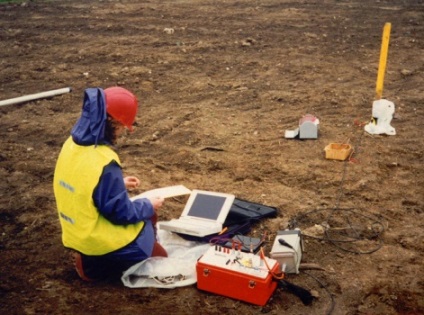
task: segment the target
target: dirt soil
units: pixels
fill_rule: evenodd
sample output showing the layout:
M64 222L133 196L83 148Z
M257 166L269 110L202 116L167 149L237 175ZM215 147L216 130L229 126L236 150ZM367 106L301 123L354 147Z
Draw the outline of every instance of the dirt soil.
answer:
M0 107L1 126L0 131L0 220L1 224L0 307L2 314L194 314L424 314L423 246L424 222L423 126L424 114L424 2L420 0L325 0L321 1L279 0L233 0L115 1L60 0L0 4L0 100L72 86L72 93ZM118 150L124 165L125 174L138 176L142 181L141 187L129 194L180 183L188 187L230 193L239 198L278 207L278 216L256 224L249 235L258 237L267 233L265 252L269 253L277 231L298 226L304 234L303 270L286 276L289 281L311 291L317 298L307 307L294 294L278 289L264 307L197 290L196 285L175 289L129 289L118 280L87 284L78 278L67 250L63 248L52 188L54 167L61 146L80 113L84 89L95 86L106 87L118 84L134 92L141 102L135 133L122 140ZM369 135L363 126L370 121L375 93L383 26L387 21L392 25L383 97L395 103L396 109L391 125L396 129L396 135ZM285 131L298 128L300 119L308 113L319 118L319 137L314 140L285 139ZM327 160L323 149L330 143L347 143L353 145L354 153L348 161ZM170 199L159 214L162 220L178 217L182 200Z

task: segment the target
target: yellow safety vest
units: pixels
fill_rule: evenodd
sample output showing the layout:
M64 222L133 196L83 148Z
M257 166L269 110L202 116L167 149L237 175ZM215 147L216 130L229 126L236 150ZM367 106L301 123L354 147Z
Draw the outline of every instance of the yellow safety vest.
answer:
M55 170L53 187L62 230L62 240L65 247L71 248L87 255L103 255L126 246L136 238L144 226L144 221L136 224L120 225L115 225L102 216L94 204L92 196L104 168L113 160L120 164L119 157L112 149L105 145L91 146L81 146L76 144L70 136L64 144L59 156Z

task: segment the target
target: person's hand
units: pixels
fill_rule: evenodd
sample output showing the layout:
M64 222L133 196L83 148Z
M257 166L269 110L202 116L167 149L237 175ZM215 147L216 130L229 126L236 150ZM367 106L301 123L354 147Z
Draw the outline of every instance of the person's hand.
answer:
M155 211L159 209L162 206L164 202L164 198L160 197L150 197L148 198L152 204Z
M139 186L140 185L140 181L137 177L133 176L128 176L124 178L124 182L127 189L133 189Z

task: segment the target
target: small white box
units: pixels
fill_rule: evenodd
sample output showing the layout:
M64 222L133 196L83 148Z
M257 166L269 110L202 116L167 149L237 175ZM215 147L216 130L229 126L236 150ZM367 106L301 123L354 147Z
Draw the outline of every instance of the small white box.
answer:
M299 267L301 260L302 256L301 239L301 234L300 230L287 230L283 231L278 231L275 239L270 254L271 257L279 262L282 268L285 264L285 270L281 270L287 273L299 273ZM291 246L281 245L279 239L281 239Z

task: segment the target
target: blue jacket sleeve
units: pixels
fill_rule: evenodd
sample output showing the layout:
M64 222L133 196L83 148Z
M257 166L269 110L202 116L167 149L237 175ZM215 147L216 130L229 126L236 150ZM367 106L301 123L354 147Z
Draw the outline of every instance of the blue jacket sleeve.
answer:
M145 198L132 201L129 198L125 185L121 168L116 162L112 162L105 167L97 185L93 193L94 204L102 215L111 222L118 225L123 225L132 224L150 219L154 214L154 210L150 201Z

